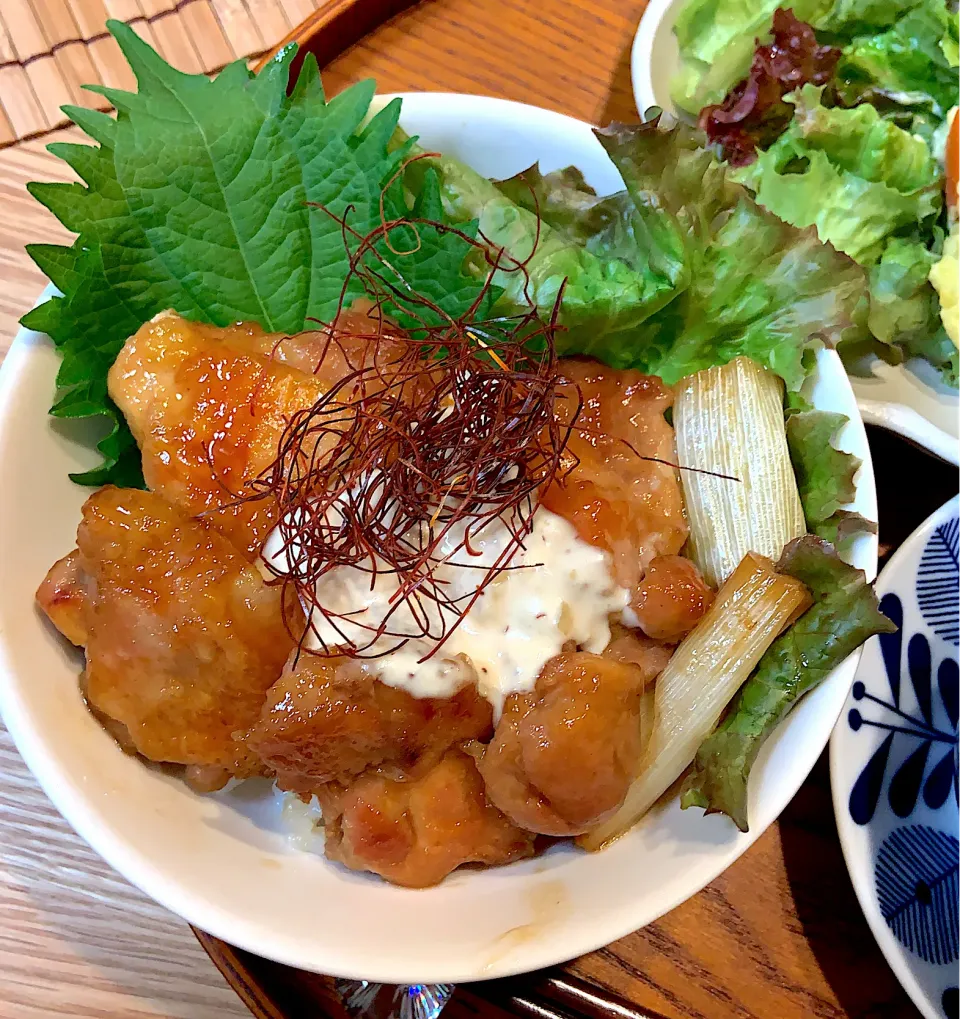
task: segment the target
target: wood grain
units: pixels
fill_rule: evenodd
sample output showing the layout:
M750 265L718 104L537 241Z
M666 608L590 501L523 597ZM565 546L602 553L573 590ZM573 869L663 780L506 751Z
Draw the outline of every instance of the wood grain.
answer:
M878 953L853 895L836 838L823 761L780 820L747 854L704 892L648 928L571 965L570 971L613 989L672 1019L905 1019L916 1014ZM3 732L0 736L0 1019L36 1019L69 1015L94 1019L230 1019L248 1014L206 959L187 928L112 873L68 828L44 798ZM422 0L338 56L324 75L329 93L363 77L376 77L383 92L424 89L490 94L542 105L597 123L634 116L629 80L629 46L644 3L637 0ZM25 241L64 243L67 233L24 192L26 180L68 180L69 170L43 150L47 139L21 142L0 154L0 355L9 347L20 315L32 305L45 282L22 248ZM957 473L895 438L871 430L882 505L881 542L892 547L957 488ZM210 0L188 9L201 15L192 32L216 35L222 47L251 49L262 36L253 15L259 0ZM28 11L13 37L0 24L0 49L42 52L49 32L63 35L63 23L39 24L35 12L60 10L55 1L2 0L4 23L13 9ZM302 995L304 976L253 960L283 1005L285 1019L314 1019L325 1012ZM103 7L112 15L131 19L148 8L146 0L84 0L87 14ZM493 1018L497 1012L478 1003L481 986L459 1000L448 1019ZM315 6L312 0L279 0L290 25ZM72 89L90 72L74 60L75 77L63 76ZM106 64L113 56L91 52L84 60ZM905 474L923 483L903 485Z
M323 76L332 93L357 80L373 76L383 92L412 90L464 92L502 97L551 108L596 124L637 118L629 78L629 49L645 4L642 0L580 0L576 4L554 0L426 0L391 20L334 61Z
M0 728L0 1019L58 1019L62 1017L97 1017L101 1019L241 1019L249 1013L202 953L187 925L162 909L116 874L79 839L51 805L23 764L8 734Z
M320 67L324 67L393 16L410 7L416 0L328 0L323 5L307 17L284 37L275 49L266 54L255 63L257 71L278 51L291 44L296 44L299 48L289 70L294 80L307 53L313 53Z

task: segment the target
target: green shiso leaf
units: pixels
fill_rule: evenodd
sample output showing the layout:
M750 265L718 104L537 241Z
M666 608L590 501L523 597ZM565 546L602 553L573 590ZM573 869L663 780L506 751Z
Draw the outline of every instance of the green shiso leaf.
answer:
M395 100L370 117L375 83L364 81L327 101L314 57L308 56L292 93L286 92L294 49L287 49L255 76L240 60L214 78L184 74L169 66L124 23L107 23L137 78L137 93L98 88L116 106L117 119L75 107L64 108L96 145L56 144L49 148L73 168L83 183L29 185L30 192L78 237L72 246L33 245L28 252L63 294L25 315L23 325L49 333L63 355L55 414L106 418L108 435L98 446L105 459L100 469L75 479L84 483L129 482L135 449L127 427L107 395L106 373L126 339L157 313L170 308L193 320L222 325L241 320L256 322L269 331L292 333L302 330L309 319L329 321L337 312L351 260L341 221L346 216L352 237L365 237L381 223L381 196L406 152L390 146L401 104ZM379 248L399 272L439 297L444 311L454 316L471 307L484 282L464 264L470 245L463 237L421 229L421 243L406 246L394 235ZM395 186L383 198L387 218L406 214L405 194ZM420 210L440 208L435 194L420 197ZM362 293L358 281L348 282L346 304ZM461 227L469 237L476 224Z

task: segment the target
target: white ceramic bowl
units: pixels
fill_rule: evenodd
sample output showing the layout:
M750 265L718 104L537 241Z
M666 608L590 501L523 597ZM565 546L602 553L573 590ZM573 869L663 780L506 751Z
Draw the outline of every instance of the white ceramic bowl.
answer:
M85 709L76 685L80 661L33 607L33 593L52 562L72 548L85 491L69 482L67 472L89 466L92 457L47 415L58 359L46 338L22 331L2 368L0 388L0 708L24 758L64 817L109 863L156 900L210 933L269 958L305 969L390 983L456 982L499 977L556 963L597 948L643 926L691 896L738 858L781 812L822 752L857 665L855 655L795 711L765 747L750 781L751 833L740 835L726 818L680 811L676 799L652 813L630 834L597 856L560 846L541 858L494 870L457 872L436 889L407 891L327 863L319 853L294 849L285 835L269 785L261 780L206 797L121 752ZM622 185L588 125L555 113L479 96L416 94L404 98L402 124L427 144L468 161L484 174L508 176L540 159L546 171L574 162L601 193ZM850 416L841 444L862 458L855 509L876 519L875 486L865 434L849 384L834 353L822 353L811 396L816 404ZM855 547L855 562L873 576L877 559L876 540L865 535Z
M888 365L872 356L850 378L864 422L896 432L952 464L960 463L960 401L957 390L944 384L935 368L922 359L911 359L898 366ZM636 106L641 113L654 106L676 113L670 95L670 84L680 64L679 49L673 27L684 0L651 0L644 12L631 50L631 76Z

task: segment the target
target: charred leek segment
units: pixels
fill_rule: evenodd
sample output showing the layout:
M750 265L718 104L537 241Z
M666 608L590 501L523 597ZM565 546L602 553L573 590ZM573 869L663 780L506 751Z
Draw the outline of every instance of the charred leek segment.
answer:
M689 766L704 738L713 730L723 710L779 633L810 605L810 595L804 584L792 577L777 573L771 561L749 553L722 587L713 606L680 645L655 685L655 728L641 763L641 768L618 812L610 819L577 840L585 849L596 850L629 829Z
M750 359L741 356L723 366L700 371L680 382L674 409L674 419L679 465L737 477L740 482L693 471L681 471L686 506L689 522L691 555L709 584L720 587L749 551L778 560L787 543L807 531L785 433L781 380Z
M748 777L762 745L802 696L822 683L843 660L874 634L895 632L897 626L880 611L877 598L863 572L844 563L829 544L808 534L789 544L776 568L802 581L812 593L813 606L767 650L754 673L739 691L723 720L698 749L695 763L685 780L681 796L681 807L700 806L708 812L726 812L743 832L748 830L747 803Z

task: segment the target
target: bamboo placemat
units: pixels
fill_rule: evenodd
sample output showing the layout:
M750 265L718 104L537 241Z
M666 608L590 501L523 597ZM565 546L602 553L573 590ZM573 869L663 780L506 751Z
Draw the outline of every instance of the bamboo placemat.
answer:
M67 122L59 107L68 103L106 110L110 105L103 97L80 89L85 83L132 88L132 77L115 41L104 29L108 17L127 22L170 63L182 71L214 73L235 59L256 57L273 48L289 31L324 4L326 0L1 0L0 5L0 148L53 130Z

